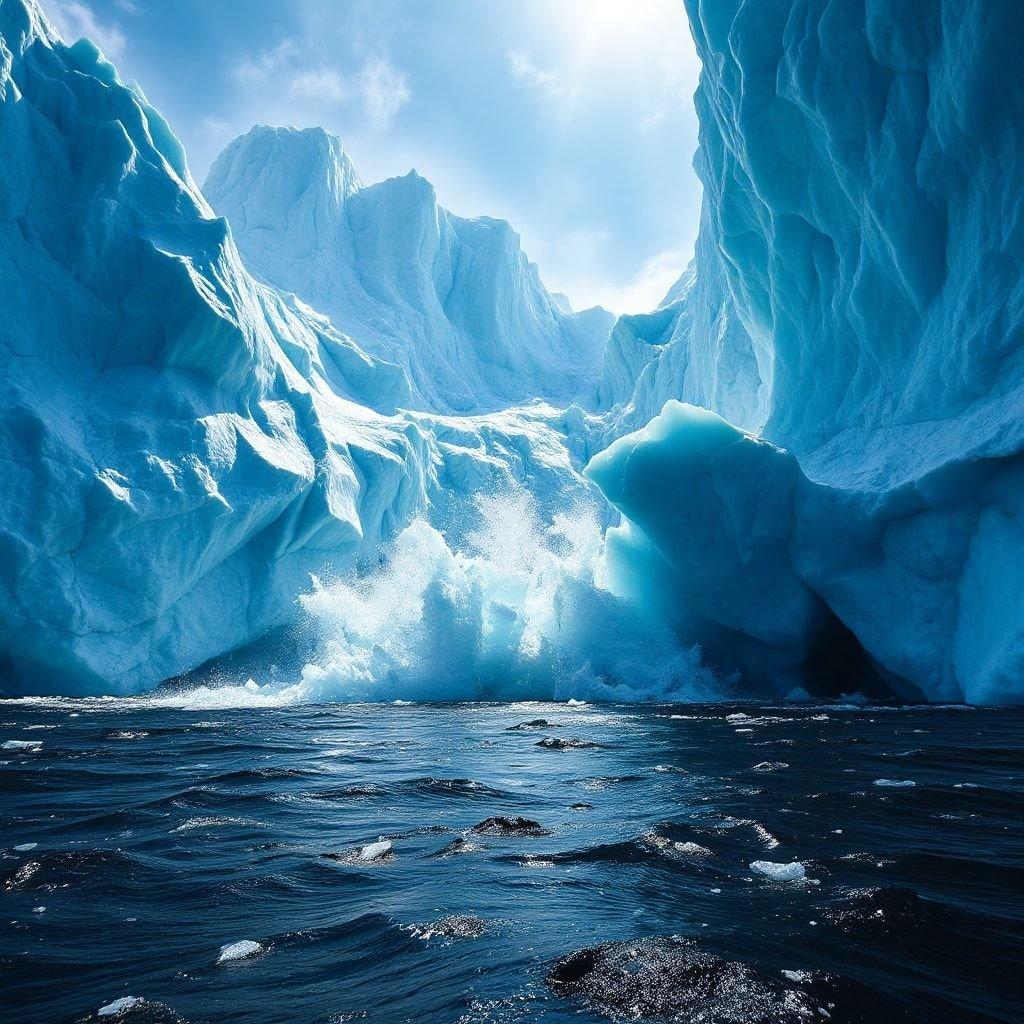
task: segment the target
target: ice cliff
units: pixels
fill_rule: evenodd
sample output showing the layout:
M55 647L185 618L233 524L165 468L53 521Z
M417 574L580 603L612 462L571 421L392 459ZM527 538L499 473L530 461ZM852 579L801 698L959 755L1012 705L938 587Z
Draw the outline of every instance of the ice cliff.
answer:
M546 291L511 227L504 220L460 218L439 207L432 185L416 173L363 187L339 140L320 128L303 129L258 126L230 144L212 166L203 191L217 212L227 218L246 264L256 275L323 312L367 350L403 367L412 385L409 403L417 408L464 413L487 411L539 398L563 406L592 395L613 316L598 308L575 315Z
M566 443L565 415L543 406L459 420L395 411L412 402L405 368L367 353L319 313L255 281L243 267L226 220L216 216L190 177L182 147L158 112L84 39L69 47L58 39L33 0L0 0L0 273L4 312L0 341L5 380L0 405L0 647L5 688L17 692L124 692L142 690L295 620L312 573L345 573L377 558L380 545L421 514L443 518L456 531L475 492L512 488L527 478L541 503L566 508L588 491Z
M526 696L699 697L723 693L722 682L777 694L868 686L907 697L987 703L1024 700L1024 157L1019 54L1024 43L1024 7L1012 1L685 0L704 71L697 97L704 210L693 264L657 311L610 322L600 310L577 315L544 288L507 224L453 217L417 175L363 187L337 139L319 130L257 128L230 146L211 171L206 197L191 179L181 145L155 109L87 41L65 46L31 0L0 0L0 359L0 686L19 692L126 692L144 689L304 618L319 630L323 650L285 688L296 698L416 695Z
M1024 696L1024 415L1024 206L1020 48L1024 42L1024 8L1014 0L836 3L829 0L686 0L703 70L696 101L702 128L696 165L705 185L705 217L693 274L725 282L710 289L738 325L731 351L719 351L716 331L688 332L686 301L671 331L688 333L677 363L705 367L694 383L675 370L676 396L707 405L745 427L757 428L770 445L700 415L669 408L641 434L617 443L591 469L643 538L631 553L621 544L617 571L638 570L654 547L679 596L677 612L741 632L741 646L757 643L769 664L780 652L799 661L834 615L864 648L880 675L899 693L939 700L1018 701ZM747 337L765 393L765 408L708 390L715 373L733 369ZM649 361L634 386L605 377L620 405L645 406ZM672 354L668 305L648 322L661 362ZM658 464L675 497L674 518L643 465ZM714 595L694 594L697 579L715 588ZM774 628L784 607L789 630Z

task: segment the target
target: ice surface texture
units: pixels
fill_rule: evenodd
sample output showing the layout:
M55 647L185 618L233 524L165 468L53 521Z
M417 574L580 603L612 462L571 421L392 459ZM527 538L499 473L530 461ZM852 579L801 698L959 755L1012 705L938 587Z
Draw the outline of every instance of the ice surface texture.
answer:
M260 277L317 308L365 348L403 367L411 383L410 405L442 412L480 412L539 398L565 405L592 394L613 316L600 309L570 314L542 286L536 267L528 262L510 225L498 219L462 219L439 207L432 184L415 172L364 188L338 139L320 128L300 129L259 126L232 142L212 166L203 191L215 209L227 218L247 266Z
M137 89L127 88L91 42L63 45L30 0L0 0L0 279L3 289L3 394L0 407L0 636L6 686L29 691L138 691L255 639L298 615L297 596L310 588L310 572L349 571L420 511L456 518L461 496L529 479L542 499L563 507L587 489L565 444L565 415L543 407L474 421L394 413L411 398L404 368L365 353L321 315L255 281L243 267L226 221L216 216L189 176L181 144Z
M138 90L126 87L92 43L60 43L32 0L0 0L0 270L4 383L0 408L0 637L5 685L28 691L141 691L311 612L331 636L331 656L301 676L312 692L377 693L381 672L429 684L433 665L455 665L462 680L501 659L520 680L554 667L560 679L619 675L642 663L637 693L665 695L668 675L698 676L690 647L695 642L722 675L774 693L822 682L822 664L856 654L875 683L908 697L985 702L1024 700L1024 349L1024 154L1018 56L1024 44L1024 8L1015 1L844 4L819 0L686 0L704 71L697 97L704 210L694 263L656 312L619 319L602 353L608 321L601 311L575 315L544 289L507 224L451 216L416 174L364 188L336 139L321 131L257 128L227 149L207 182L219 218L191 179L180 143ZM593 504L583 465L596 453L588 474L625 518L582 566L575 552L595 547L548 534L536 560L509 573L459 542L480 525L476 495L528 491L546 526ZM396 629L364 601L387 581L351 582L388 552L419 568L397 602ZM300 605L314 572L328 581Z
M828 616L794 616L782 651L799 657L834 615L863 645L883 679L904 695L978 702L1019 701L1024 695L1024 390L1024 240L1021 127L1024 114L1018 55L1024 42L1024 8L1013 0L909 5L883 0L854 5L817 0L686 0L703 69L697 100L702 139L696 165L705 185L705 213L694 272L727 282L720 306L743 326L765 395L765 408L687 385L688 377L672 371L678 397L705 403L747 428L796 453L800 462L744 436L726 451L703 448L720 427L694 415L687 427L673 411L639 440L647 461L673 466L671 510L640 470L600 463L593 474L620 487L611 496L675 568L682 610L743 631L752 641L777 646L770 632L794 574L823 603ZM719 334L691 332L679 363L734 369L737 356L716 351ZM632 392L605 367L614 400L643 405L646 368ZM619 573L648 559L635 540L636 557L619 559ZM679 538L669 518L674 512L690 534ZM695 594L701 579L716 589L713 595ZM674 354L671 343L659 351L661 363Z

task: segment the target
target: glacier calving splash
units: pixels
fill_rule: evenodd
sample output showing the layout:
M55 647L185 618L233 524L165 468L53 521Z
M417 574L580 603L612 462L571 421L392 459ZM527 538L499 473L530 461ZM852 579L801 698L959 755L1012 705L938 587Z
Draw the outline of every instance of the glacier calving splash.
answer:
M31 0L0 0L0 247L5 385L0 405L0 685L15 692L135 693L295 624L317 649L291 676L231 688L242 703L321 699L586 697L702 699L738 688L780 694L871 687L911 698L989 703L1024 700L1024 467L1022 93L1016 71L1024 11L1011 0L906 8L888 0L845 6L821 0L686 0L703 70L697 101L704 208L693 264L655 312L615 320L599 309L575 314L547 291L506 223L454 217L417 174L364 187L337 139L319 129L257 127L227 148L200 191L169 125L87 40L65 46Z

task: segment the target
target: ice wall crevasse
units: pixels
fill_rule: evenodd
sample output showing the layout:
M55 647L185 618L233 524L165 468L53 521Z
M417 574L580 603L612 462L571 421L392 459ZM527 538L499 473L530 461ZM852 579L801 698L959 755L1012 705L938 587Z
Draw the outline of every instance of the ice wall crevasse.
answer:
M510 226L504 220L459 218L438 205L432 184L415 172L370 186L362 186L338 138L323 130L258 126L231 143L212 166L203 190L217 210L227 217L246 262L258 276L328 314L333 322L371 351L403 366L411 382L413 408L449 413L483 412L538 398L562 405L592 398L612 316L599 308L574 315L547 292Z

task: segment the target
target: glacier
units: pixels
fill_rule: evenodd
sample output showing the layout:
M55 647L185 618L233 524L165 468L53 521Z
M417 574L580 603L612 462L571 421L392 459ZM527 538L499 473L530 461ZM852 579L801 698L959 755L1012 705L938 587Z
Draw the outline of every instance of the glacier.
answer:
M685 595L679 610L693 607L692 579L716 577L737 553L743 571L716 585L714 622L740 626L749 641L763 644L776 619L781 588L797 579L823 605L825 616L792 615L786 651L809 650L833 616L854 636L887 686L904 697L981 703L1020 702L1024 652L1022 436L1022 327L1024 276L1020 128L1024 105L1017 55L1024 33L1024 9L1013 1L905 6L879 0L850 6L819 0L688 0L687 7L703 69L696 100L701 129L696 167L705 187L704 218L694 275L726 281L718 297L732 344L723 349L715 331L693 334L678 360L704 368L691 383L674 373L678 398L705 405L759 435L736 434L729 469L713 441L720 424L669 408L633 443L612 447L591 470L618 488L612 499L633 521L646 523L639 542L610 551L618 574L640 571L653 546ZM691 535L680 539L652 482L625 464L635 448L675 469L672 486ZM733 369L747 350L754 355L762 394L747 388L737 410L712 390L716 369ZM732 515L742 531L740 548L699 545L721 515ZM632 387L618 383L619 409L651 408L647 367ZM672 354L671 338L658 353L661 361ZM765 491L787 495L779 508Z
M1 0L0 5L0 270L4 300L0 523L0 640L5 688L17 692L129 693L144 690L296 621L313 574L343 574L377 562L382 544L424 514L446 523L455 535L476 525L474 493L509 489L528 477L543 509L566 508L591 493L568 435L580 416L541 404L459 419L412 410L410 382L402 366L370 354L301 300L258 283L243 266L228 223L216 215L191 178L180 142L137 87L127 87L92 42L62 43L33 0Z
M236 688L240 700L571 697L700 699L733 693L876 692L912 699L992 703L1024 701L1024 488L1021 347L1024 286L1020 132L1024 103L1016 68L1024 11L1009 0L926 4L912 14L889 0L847 6L824 0L685 0L703 70L696 98L703 209L693 262L656 311L615 318L599 309L575 313L545 286L507 223L452 215L418 174L364 186L338 139L321 129L257 126L226 148L200 190L171 127L87 39L65 45L33 0L0 0L0 281L4 301L0 440L0 686L12 693L138 693L291 628L316 649L284 674Z
M564 406L592 398L613 316L598 307L575 315L545 289L508 222L490 218L462 219L439 207L433 185L415 172L365 187L338 139L320 128L300 129L263 125L232 142L212 166L202 191L215 210L230 222L234 239L249 269L259 277L329 316L333 323L371 353L402 367L410 385L406 406L448 413L479 413L537 399Z

